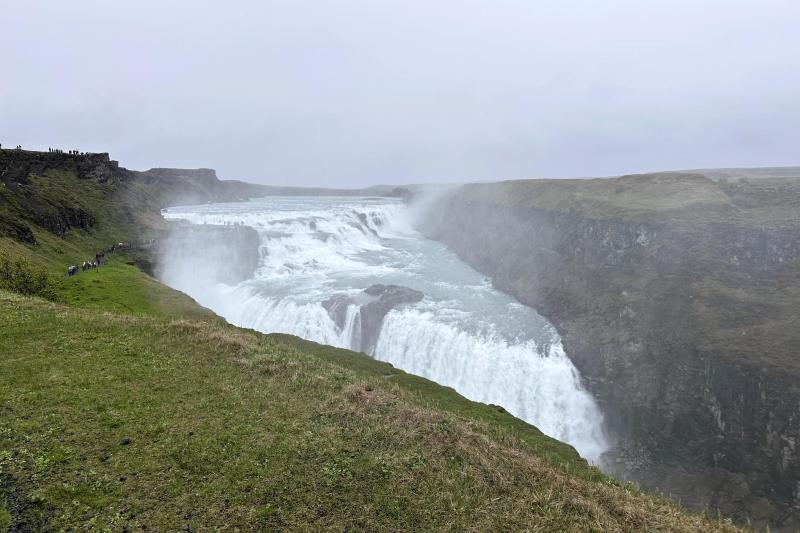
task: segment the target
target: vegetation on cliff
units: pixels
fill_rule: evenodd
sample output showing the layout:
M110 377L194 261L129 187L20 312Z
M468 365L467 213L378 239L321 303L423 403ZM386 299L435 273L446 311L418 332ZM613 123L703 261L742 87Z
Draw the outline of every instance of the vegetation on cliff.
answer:
M46 268L33 264L25 257L19 257L11 258L7 253L0 253L0 288L26 295L35 295L53 300L57 298L55 286Z
M0 212L26 226L36 241L15 238L10 231L0 238L0 251L47 269L57 302L0 289L0 530L127 529L173 530L222 528L308 530L474 529L479 530L572 530L581 531L733 529L727 524L684 512L674 503L621 484L587 466L574 450L495 407L471 402L450 390L357 353L322 346L284 335L264 335L232 326L140 271L128 253L114 253L103 267L62 278L66 267L110 243L159 232L158 196L144 184L117 179L82 178L76 171L44 168L40 174L5 180ZM93 222L87 226L42 225L42 213L62 213L56 204L86 212ZM50 195L60 188L68 197Z

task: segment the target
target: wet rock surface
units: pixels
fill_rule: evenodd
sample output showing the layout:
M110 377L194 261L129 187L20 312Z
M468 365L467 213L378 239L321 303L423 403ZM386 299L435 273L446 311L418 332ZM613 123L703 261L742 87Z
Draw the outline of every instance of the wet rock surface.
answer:
M348 308L352 305L358 305L356 299L350 296L344 295L336 295L322 302L323 307L334 321L338 328L341 329L345 326Z
M355 330L356 337L353 341L354 349L370 354L374 352L382 323L386 315L392 310L406 304L411 304L421 301L425 295L420 291L402 286L394 285L374 284L355 296L345 295L336 295L322 302L323 306L340 329L344 328L349 307L354 305L359 307L359 322Z
M406 287L395 285L374 284L363 292L374 299L361 307L362 350L368 353L373 353L384 317L393 309L401 305L415 303L421 301L424 296L422 292Z

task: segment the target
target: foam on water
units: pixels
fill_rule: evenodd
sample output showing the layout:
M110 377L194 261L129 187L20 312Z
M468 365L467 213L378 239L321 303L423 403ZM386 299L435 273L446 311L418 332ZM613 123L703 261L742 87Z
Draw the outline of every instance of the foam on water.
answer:
M583 456L595 463L608 447L602 428L602 415L591 396L582 388L579 374L565 354L555 330L537 313L492 288L490 282L438 243L423 238L413 230L406 209L400 202L384 199L320 198L268 198L257 201L166 209L166 218L189 220L198 224L244 223L258 229L261 241L261 264L254 277L232 288L199 278L190 265L170 264L162 274L165 282L188 293L232 323L266 332L284 332L338 347L358 348L361 335L360 306L349 305L340 328L321 303L332 296L356 296L373 283L402 285L424 292L424 301L392 310L384 319L372 355L402 369L452 387L472 400L497 404L556 438L574 445Z

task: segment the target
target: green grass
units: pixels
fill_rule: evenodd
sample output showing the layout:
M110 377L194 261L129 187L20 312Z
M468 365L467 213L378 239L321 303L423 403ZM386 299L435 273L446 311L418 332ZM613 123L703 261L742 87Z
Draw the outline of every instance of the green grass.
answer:
M54 284L46 268L40 265L33 264L24 256L17 256L13 258L6 253L0 251L0 288L28 295L36 295L51 299L56 299Z
M6 531L10 529L11 525L12 518L10 512L6 509L4 505L0 504L0 531Z
M231 528L305 530L473 529L478 530L706 530L725 526L682 511L677 505L618 483L586 466L573 450L495 408L468 401L451 390L352 352L324 347L282 335L263 335L214 320L195 320L96 312L1 292L0 345L5 346L0 363L0 500L10 514L13 527L28 529L148 527L152 530Z
M76 306L99 311L110 311L135 315L145 315L200 318L213 318L217 315L200 306L192 299L183 293L169 288L143 273L130 262L127 254L117 253L108 257L108 263L98 268L83 272L71 277L64 278L58 283L59 295L61 299Z

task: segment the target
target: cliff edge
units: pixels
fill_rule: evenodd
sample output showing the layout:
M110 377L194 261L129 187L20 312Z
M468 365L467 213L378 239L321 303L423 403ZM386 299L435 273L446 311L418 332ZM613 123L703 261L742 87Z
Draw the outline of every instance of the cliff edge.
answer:
M670 494L692 508L712 508L738 520L792 530L800 526L800 210L800 178L780 177L715 181L697 173L661 173L592 180L530 180L462 186L438 200L423 225L429 235L447 244L472 266L490 276L496 286L548 317L560 331L566 350L604 410L608 426L618 445L608 459L608 470Z

